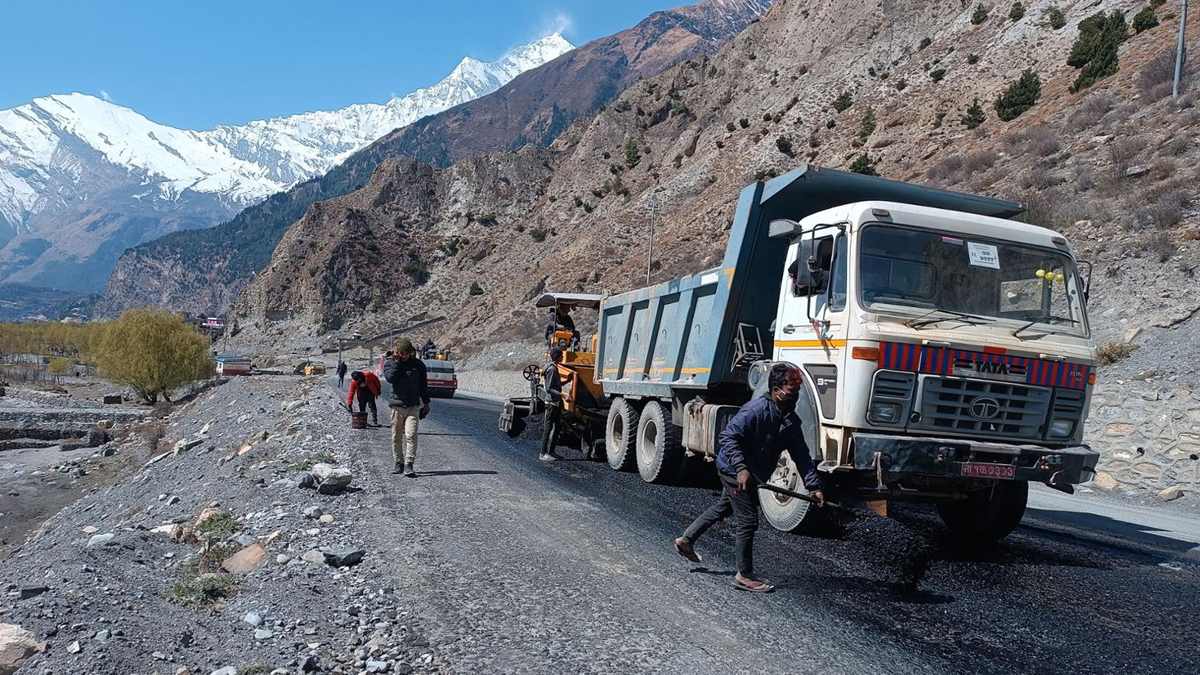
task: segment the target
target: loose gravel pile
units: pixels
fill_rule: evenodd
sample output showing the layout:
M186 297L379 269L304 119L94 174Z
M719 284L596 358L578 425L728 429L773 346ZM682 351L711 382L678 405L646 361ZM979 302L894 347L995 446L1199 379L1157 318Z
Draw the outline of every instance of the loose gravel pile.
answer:
M440 662L412 613L392 587L380 585L380 566L386 559L365 522L373 482L356 468L352 433L337 411L337 395L315 378L240 377L203 395L167 426L162 452L151 456L137 474L80 500L51 518L36 535L0 564L0 623L16 624L46 643L45 652L28 657L23 673L212 673L263 672L400 673L437 671ZM328 495L317 491L320 476L347 473L351 476L348 487Z

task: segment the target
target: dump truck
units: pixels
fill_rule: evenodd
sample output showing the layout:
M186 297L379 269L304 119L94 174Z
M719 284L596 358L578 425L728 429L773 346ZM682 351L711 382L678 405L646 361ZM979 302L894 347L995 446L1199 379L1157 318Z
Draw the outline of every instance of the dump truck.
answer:
M595 364L605 415L605 454L614 470L637 470L649 483L674 481L688 457L714 458L721 431L743 403L764 393L771 365L785 361L802 369L804 385L797 412L815 463L831 493L866 502L908 501L934 503L944 523L955 533L973 539L998 539L1016 527L1024 514L1029 481L1067 492L1094 475L1098 454L1081 442L1098 361L1086 314L1090 265L1077 262L1067 239L1050 229L1012 220L1025 211L1021 204L806 165L742 189L721 266L604 299L600 308ZM818 517L808 502L759 489L767 522L781 530L803 529ZM768 483L797 492L806 492L792 459L785 452Z

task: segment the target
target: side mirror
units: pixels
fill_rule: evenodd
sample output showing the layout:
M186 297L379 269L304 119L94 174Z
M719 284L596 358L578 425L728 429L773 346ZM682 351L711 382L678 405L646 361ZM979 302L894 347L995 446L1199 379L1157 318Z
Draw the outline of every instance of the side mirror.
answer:
M1086 301L1090 299L1090 287L1093 270L1093 263L1089 261L1077 261L1077 263L1081 268L1086 266L1086 275L1083 280L1084 284L1083 292L1083 296Z
M797 270L794 286L794 291L797 296L812 295L823 291L827 280L827 272L831 269L833 249L833 238L824 238L816 240L809 239L799 242L797 260L804 261L804 267L796 266Z

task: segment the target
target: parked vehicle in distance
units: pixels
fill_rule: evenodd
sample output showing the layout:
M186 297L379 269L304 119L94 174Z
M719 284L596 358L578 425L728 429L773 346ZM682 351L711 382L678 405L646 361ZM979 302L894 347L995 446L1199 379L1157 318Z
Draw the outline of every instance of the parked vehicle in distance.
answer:
M427 383L430 396L437 397L453 398L458 385L453 361L433 359L422 359L427 368Z

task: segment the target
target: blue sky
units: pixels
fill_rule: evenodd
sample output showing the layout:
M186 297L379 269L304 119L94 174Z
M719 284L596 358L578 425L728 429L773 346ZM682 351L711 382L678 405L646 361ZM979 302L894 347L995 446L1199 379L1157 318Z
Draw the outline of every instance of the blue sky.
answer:
M686 4L688 0L451 0L375 2L296 0L129 1L0 0L4 39L0 41L0 109L10 108L47 94L77 91L105 97L166 125L197 129L313 110L332 109L359 102L379 102L435 82L449 72L464 55L490 61L508 49L559 29L576 46L633 25L655 10Z

